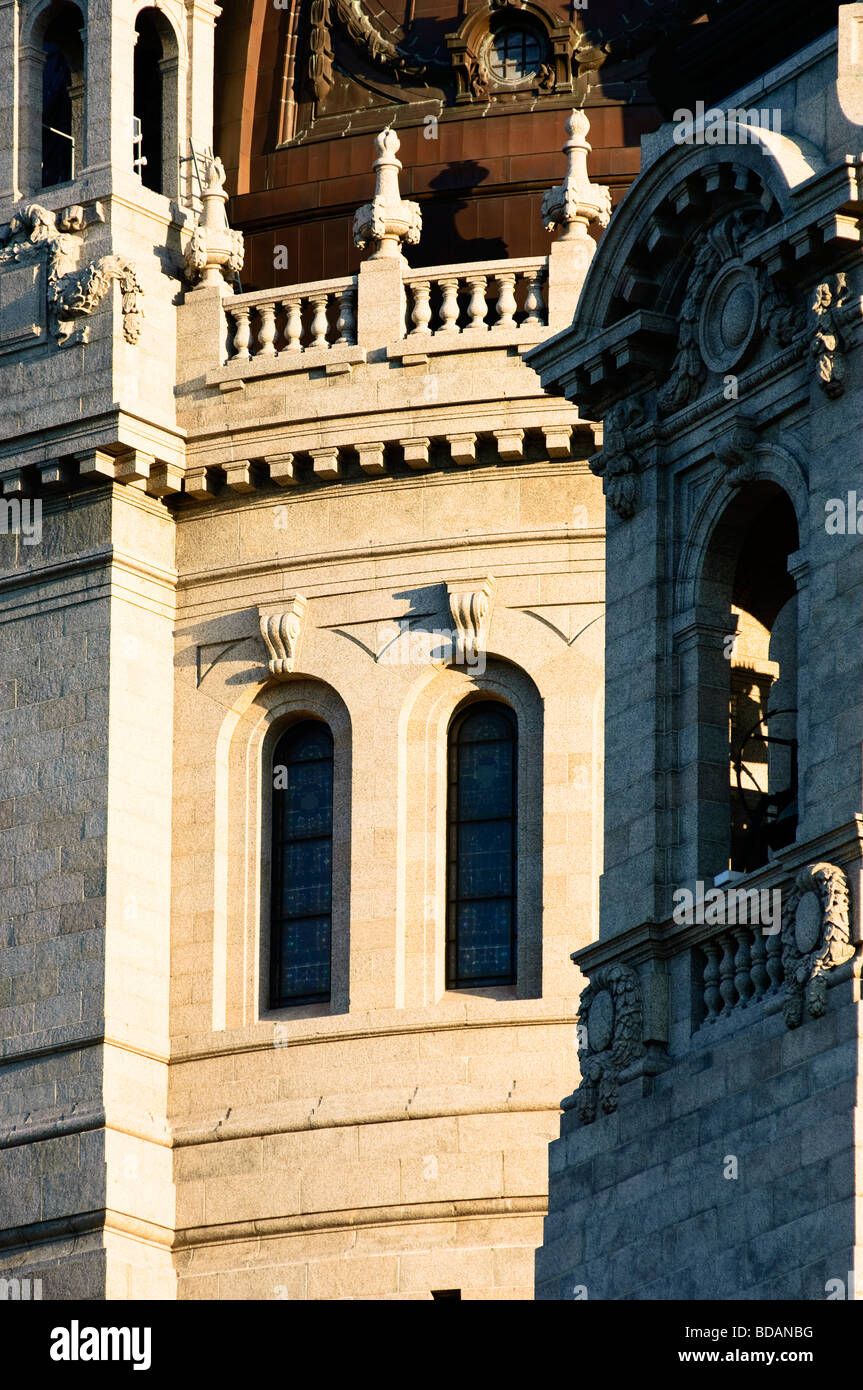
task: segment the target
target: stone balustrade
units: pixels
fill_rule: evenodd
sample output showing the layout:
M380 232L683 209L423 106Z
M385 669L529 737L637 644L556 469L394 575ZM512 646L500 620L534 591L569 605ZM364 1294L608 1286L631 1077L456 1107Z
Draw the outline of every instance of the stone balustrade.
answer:
M493 261L484 264L452 265L412 271L404 278L407 297L406 336L411 339L433 336L511 331L517 328L531 329L544 328L548 322L542 287L547 275L547 257L526 259Z
M356 344L356 276L301 285L297 285L234 296L226 300L226 311L232 328L229 360L237 362L271 358L283 353L299 353L308 350Z
M727 928L703 943L695 954L704 1011L702 1027L728 1017L732 1013L780 992L784 981L781 934L758 926L739 925Z

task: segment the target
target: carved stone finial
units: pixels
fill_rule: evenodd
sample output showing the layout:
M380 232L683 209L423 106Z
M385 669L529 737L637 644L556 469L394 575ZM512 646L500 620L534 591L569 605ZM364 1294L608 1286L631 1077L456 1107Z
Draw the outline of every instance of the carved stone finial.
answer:
M421 211L418 204L401 198L398 176L402 166L396 155L401 143L393 127L387 127L375 137L375 145L378 155L372 166L376 173L376 188L372 201L360 207L354 216L353 231L355 243L362 250L370 240L376 245L371 260L400 257L402 241L414 246L419 241L422 223Z
M493 609L496 580L491 575L477 588L465 589L459 584L447 584L450 609L457 635L456 649L454 657L455 663L461 665L475 665L478 654L484 653Z
M261 632L269 653L268 667L271 675L284 678L293 672L305 624L307 601L304 596L297 594L287 609L274 613L259 610Z
M542 201L542 215L546 230L551 231L558 225L562 228L561 242L589 238L588 227L595 222L603 228L607 225L611 215L611 195L607 186L591 183L587 170L587 155L592 149L586 138L590 127L588 118L582 109L574 109L566 123L568 138L562 149L568 160L567 172L563 183L547 191Z
M199 280L202 285L220 285L223 276L227 279L239 272L244 262L244 246L242 233L229 227L226 211L228 195L224 187L226 174L222 162L217 156L210 156L205 173L201 195L202 211L185 252L185 264L188 277L192 282Z

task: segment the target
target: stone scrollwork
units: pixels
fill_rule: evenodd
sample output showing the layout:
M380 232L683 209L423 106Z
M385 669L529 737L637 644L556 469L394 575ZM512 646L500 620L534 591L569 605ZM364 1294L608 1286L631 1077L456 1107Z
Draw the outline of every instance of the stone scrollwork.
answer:
M851 959L855 950L851 937L848 883L842 868L826 863L814 863L801 868L783 905L782 924L782 962L786 985L785 1022L792 1029L803 1022L804 1010L812 1017L822 1016L826 1005L826 972Z
M831 400L840 397L844 392L845 365L843 358L843 338L840 326L841 312L847 297L846 273L839 273L816 286L815 297L811 306L812 324L811 352L815 360L818 385Z
M727 480L732 487L740 487L751 481L755 474L756 462L757 438L753 422L745 415L739 414L726 432L718 436L714 442L714 451L717 459L727 470Z
M133 263L117 255L105 255L78 271L77 267L87 215L82 207L73 207L62 217L35 203L22 208L12 219L0 248L0 268L44 263L46 267L47 307L50 324L60 347L89 341L89 326L75 323L77 319L91 316L107 293L112 281L118 281L121 289L124 337L128 343L137 343L144 311L140 303L143 292Z
M304 596L296 594L288 608L278 612L259 611L261 633L266 644L269 655L268 668L272 676L283 678L293 673L305 624L307 601Z
M645 421L645 412L641 402L637 397L615 402L603 420L603 450L588 461L593 474L603 478L604 490L609 505L624 521L635 514L638 496L637 475L641 468L634 451L632 435Z
M593 976L581 996L578 1018L579 1057L581 1081L575 1097L575 1107L582 1123L586 1124L595 1121L598 1106L606 1114L612 1113L618 1105L618 1087L627 1069L644 1055L642 991L638 975L629 965L619 963L600 968Z
M456 664L474 665L478 654L484 653L493 610L496 581L489 575L478 588L465 589L459 584L451 584L447 586L451 614L457 635L456 650L454 656Z

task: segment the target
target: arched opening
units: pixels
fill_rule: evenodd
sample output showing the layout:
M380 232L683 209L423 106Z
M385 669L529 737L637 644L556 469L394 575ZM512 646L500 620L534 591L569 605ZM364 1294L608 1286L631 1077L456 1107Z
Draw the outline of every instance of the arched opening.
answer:
M174 33L164 15L154 8L146 8L138 14L135 26L133 113L133 166L145 187L169 197L177 197L178 179L178 52Z
M273 757L271 884L270 1007L325 1002L330 999L332 965L334 744L330 727L321 720L305 718L290 725L277 744Z
M75 4L64 4L53 11L43 34L42 47L44 58L42 70L41 143L41 187L48 188L70 181L76 177L84 162L84 45L83 41L84 17Z
M767 863L771 854L794 842L798 817L798 770L797 587L789 569L789 558L799 547L797 520L789 497L777 486L767 482L753 485L730 505L715 531L708 550L704 594L723 626L724 679L714 687L705 679L701 714L723 739L703 742L723 759L726 807L727 847L724 863L714 866L741 872L752 871Z
M446 988L453 989L516 984L517 951L516 928L517 836L517 724L514 712L500 701L471 701L456 714L448 735Z

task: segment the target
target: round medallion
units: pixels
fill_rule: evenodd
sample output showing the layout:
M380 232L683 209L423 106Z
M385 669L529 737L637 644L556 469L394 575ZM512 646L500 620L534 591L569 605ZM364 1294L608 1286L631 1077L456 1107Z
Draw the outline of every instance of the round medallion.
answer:
M814 891L808 891L800 898L795 915L795 938L797 947L801 954L807 954L817 946L821 933L823 916L819 895Z
M733 261L724 267L710 285L703 305L699 322L699 346L703 360L709 369L716 372L726 372L741 361L751 346L757 329L760 304L760 296L757 276L753 270L739 261Z
M602 1052L609 1046L612 1040L614 1023L614 1005L610 992L602 989L595 997L590 1007L588 1023L588 1041L593 1052Z

